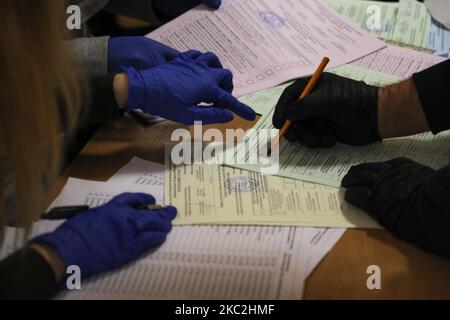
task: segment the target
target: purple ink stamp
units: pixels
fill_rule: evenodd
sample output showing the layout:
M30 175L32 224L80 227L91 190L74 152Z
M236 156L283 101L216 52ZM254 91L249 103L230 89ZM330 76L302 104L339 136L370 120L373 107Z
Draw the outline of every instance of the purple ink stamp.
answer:
M281 27L285 25L285 23L284 19L274 12L270 11L262 11L260 14L261 18L268 24L274 27Z
M236 176L238 177L232 177L228 178L225 182L225 187L231 192L250 192L254 190L259 187L259 182L254 179L250 177L240 176Z

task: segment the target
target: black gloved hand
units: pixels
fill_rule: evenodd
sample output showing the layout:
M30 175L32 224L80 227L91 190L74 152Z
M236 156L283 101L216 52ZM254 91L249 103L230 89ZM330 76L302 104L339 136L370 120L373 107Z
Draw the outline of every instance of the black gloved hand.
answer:
M342 181L342 186L347 189L345 195L346 200L367 212L379 222L384 227L399 237L417 244L428 251L440 251L436 248L440 246L431 240L434 226L439 223L438 219L433 219L432 212L423 212L424 208L420 206L417 200L424 197L423 188L425 181L437 171L405 158L400 158L381 163L366 163L352 167ZM433 208L426 208L425 211L433 211Z
M308 147L333 147L337 142L353 145L363 145L381 140L378 131L378 88L356 81L325 72L319 80L310 94L299 102L298 98L310 79L302 78L296 81L284 91L277 104L273 118L273 123L276 128L281 128L287 118L293 122L290 128L286 134L286 138L291 141L297 141Z

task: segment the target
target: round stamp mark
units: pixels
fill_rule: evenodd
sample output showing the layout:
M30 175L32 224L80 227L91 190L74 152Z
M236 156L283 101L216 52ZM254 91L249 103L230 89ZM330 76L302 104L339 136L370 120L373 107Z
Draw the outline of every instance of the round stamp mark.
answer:
M250 177L238 176L239 177L234 177L228 178L225 182L225 187L231 192L250 192L256 189L259 185L258 181Z
M274 27L281 27L285 25L285 23L284 19L274 12L270 11L261 11L260 14L261 18L268 24Z

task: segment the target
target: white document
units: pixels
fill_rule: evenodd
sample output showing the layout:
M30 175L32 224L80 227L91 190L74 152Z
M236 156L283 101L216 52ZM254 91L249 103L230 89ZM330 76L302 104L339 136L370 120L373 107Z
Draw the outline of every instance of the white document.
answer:
M156 203L164 203L164 187L160 186L141 184L130 184L92 181L73 178L69 178L63 189L59 195L50 206L50 208L63 206L82 205L87 205L92 208L105 204L117 195L128 192L141 192L150 194L156 199Z
M304 228L304 240L309 248L308 260L307 275L308 276L313 272L316 267L320 262L333 247L346 231L345 229L335 228Z
M57 298L62 299L302 299L304 278L308 261L301 249L303 232L301 228L275 227L221 226L188 226L186 227L174 227L167 240L160 248L135 262L116 271L104 274L83 282L81 291L62 292Z
M296 228L291 227L215 226L179 226L173 228L166 241L160 248L151 251L144 257L120 269L83 281L81 291L61 292L56 299L301 299L305 279L344 233L346 229ZM22 247L23 231L19 229L7 227L4 231L4 237L0 253L0 260ZM51 232L63 222L57 221L39 221L32 226L31 238L47 232Z
M151 33L149 37L182 51L193 49L213 52L217 54L224 66L234 73L235 96L241 96L277 85L291 79L312 74L324 56L328 56L330 60L329 69L357 59L385 47L385 44L374 36L359 28L336 13L320 0L273 0L269 1L253 0L223 0L221 8L215 11L207 10L205 6L200 6L188 12Z
M138 158L139 157L133 157L130 161L108 180L108 182L117 183L137 184L142 185L147 185L163 187L164 183L164 165Z
M434 54L440 56L444 58L450 58L450 30L445 29L433 22L432 21L430 28L428 43L428 48L433 50Z

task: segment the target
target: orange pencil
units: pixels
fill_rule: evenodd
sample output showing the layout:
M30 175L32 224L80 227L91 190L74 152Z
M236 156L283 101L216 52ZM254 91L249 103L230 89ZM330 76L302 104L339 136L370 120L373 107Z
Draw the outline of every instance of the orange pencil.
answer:
M305 88L301 94L299 98L299 100L303 99L305 97L310 93L322 74L330 60L328 57L324 57L319 66L313 75ZM287 118L285 123L281 129L278 135L271 144L271 146L268 151L268 155L272 154L271 153L271 150L275 148L279 143L280 141L284 136L292 123Z

